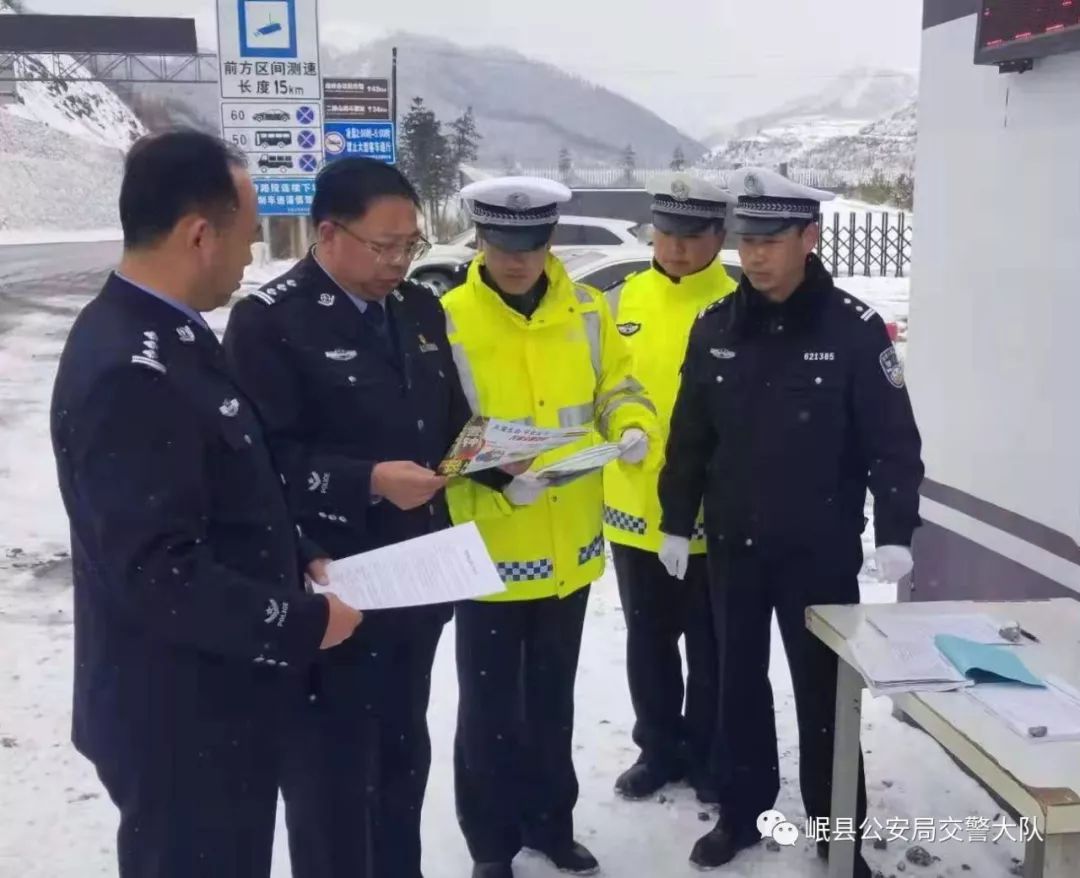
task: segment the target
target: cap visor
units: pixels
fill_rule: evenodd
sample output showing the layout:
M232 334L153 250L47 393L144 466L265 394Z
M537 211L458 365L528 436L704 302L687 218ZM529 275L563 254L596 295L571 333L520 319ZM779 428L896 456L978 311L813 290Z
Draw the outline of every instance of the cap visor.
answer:
M532 252L546 247L550 241L555 225L542 225L544 226L507 227L477 226L481 238L498 249L508 252Z
M781 219L768 219L740 217L736 216L731 225L731 230L740 236L770 236L777 235L806 221L785 218Z
M697 235L710 231L714 225L723 222L719 218L715 219L658 212L653 212L652 218L655 229L663 233L679 237Z

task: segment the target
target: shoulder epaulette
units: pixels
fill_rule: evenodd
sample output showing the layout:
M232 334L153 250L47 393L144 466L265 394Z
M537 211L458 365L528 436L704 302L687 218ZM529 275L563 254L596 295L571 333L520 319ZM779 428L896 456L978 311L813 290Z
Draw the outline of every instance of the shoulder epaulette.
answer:
M142 337L135 347L141 348L138 353L131 355L132 363L163 374L167 372L167 366L161 361L159 351L159 338L156 332L152 330L143 331Z
M835 292L843 309L850 312L855 317L868 324L875 317L880 317L877 311L868 305L853 296L838 288L836 288Z
M725 297L713 302L700 311L698 315L698 319L703 318L709 314L719 309L725 305L729 297Z
M287 293L298 286L297 280L291 276L291 273L279 277L248 293L248 297L256 299L267 305L274 305Z

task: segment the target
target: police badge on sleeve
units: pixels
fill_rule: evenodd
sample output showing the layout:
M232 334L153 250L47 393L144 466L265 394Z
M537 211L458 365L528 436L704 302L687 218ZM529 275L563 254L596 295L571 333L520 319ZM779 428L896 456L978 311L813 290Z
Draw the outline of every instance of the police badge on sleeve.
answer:
M893 386L898 389L903 388L905 383L903 366L894 347L891 345L879 355L879 362L886 377Z

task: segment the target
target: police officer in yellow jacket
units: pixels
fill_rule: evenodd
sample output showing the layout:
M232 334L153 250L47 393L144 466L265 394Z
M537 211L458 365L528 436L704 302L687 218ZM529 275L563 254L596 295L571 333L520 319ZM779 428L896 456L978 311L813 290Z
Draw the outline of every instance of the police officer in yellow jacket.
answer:
M546 464L595 442L597 437L620 443L622 464L658 468L655 410L631 372L631 355L601 294L574 283L548 247L561 204L571 195L559 182L511 176L472 184L461 192L478 232L481 252L469 268L466 281L441 299L447 314L448 336L465 392L475 413L545 427L591 426L591 437L538 458L530 471L507 477L501 490L464 479L451 481L447 491L454 522L476 521L507 588L493 599L462 603L456 610L457 660L460 696L455 753L455 783L458 819L475 862L473 878L512 878L511 860L524 847L541 853L563 872L592 875L599 867L591 853L574 840L572 812L579 792L572 759L573 692L589 588L604 570L602 475L598 470L556 487L534 473Z
M695 531L685 580L672 580L657 556L662 541L656 470L617 464L605 469L605 535L610 542L627 629L627 675L635 715L634 738L641 755L616 781L616 790L627 799L645 799L668 783L688 779L702 802L717 801L711 768L717 711L717 657L709 600L704 534L699 523ZM722 188L680 171L657 178L649 188L653 195L654 261L651 268L632 277L610 302L619 330L632 349L634 373L655 405L665 441L690 330L702 309L730 294L736 287L719 257L725 238L725 207L733 200ZM684 684L679 638L685 638L687 672Z

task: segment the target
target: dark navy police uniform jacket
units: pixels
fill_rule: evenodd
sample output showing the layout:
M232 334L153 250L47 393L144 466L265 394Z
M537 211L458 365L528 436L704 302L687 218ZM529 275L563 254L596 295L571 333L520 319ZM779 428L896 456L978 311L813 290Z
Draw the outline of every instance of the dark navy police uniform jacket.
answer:
M303 691L329 616L325 599L304 593L300 542L254 408L231 379L217 338L202 324L114 275L75 321L60 361L52 402L51 427L62 495L71 522L75 612L74 740L78 749L96 763L133 768L171 763L171 772L184 773L186 760L227 770L248 741L273 735L265 717L285 709L293 691Z
M865 526L864 507L868 486L874 495L876 544L909 546L918 524L919 487L922 480L921 443L898 357L879 314L837 287L817 257L811 257L805 282L783 305L771 304L744 279L736 292L706 309L692 329L660 487L665 532L689 536L704 488L705 530L718 546L738 550L748 546L778 550L856 545Z
M406 282L385 299L385 338L310 254L288 272L234 305L224 342L230 365L261 413L276 460L286 480L290 504L305 532L336 559L448 528L450 521L443 494L415 510L404 511L370 494L372 467L380 461L410 460L434 470L471 414L456 372L446 335L444 311L428 288ZM395 610L366 614L362 635L368 636L403 612ZM449 619L450 607L436 607L424 612Z

